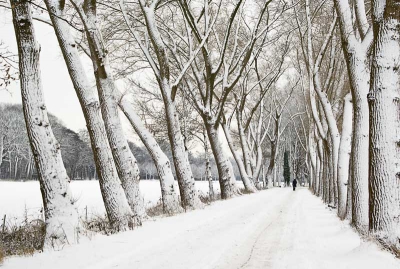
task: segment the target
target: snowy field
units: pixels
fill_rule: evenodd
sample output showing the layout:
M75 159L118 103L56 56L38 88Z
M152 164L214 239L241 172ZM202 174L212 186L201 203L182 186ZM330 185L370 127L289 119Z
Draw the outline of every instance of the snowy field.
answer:
M148 221L135 230L108 236L98 235L91 240L86 240L75 246L67 246L61 251L49 251L38 253L31 257L13 257L6 259L3 269L19 269L24 268L39 269L107 269L111 268L128 269L132 268L141 269L159 268L176 269L236 269L240 268L257 269L340 269L400 269L400 261L391 254L381 249L372 242L362 240L356 232L345 222L340 221L336 216L334 211L329 210L320 199L314 196L304 187L294 192L289 188L275 188L250 195L246 195L225 201L218 201L202 210L197 210L175 216Z
M23 220L27 216L29 220L43 218L41 212L42 204L42 200L38 181L23 182L0 181L0 220L6 213L8 221L18 221ZM98 181L72 181L71 188L74 196L77 200L78 208L82 216L86 216L86 208L87 206L88 216L94 215L105 214L105 210L101 195ZM149 207L157 203L161 197L161 193L159 181L155 180L146 180L140 182L140 187L145 200L146 207ZM208 182L204 181L196 181L196 186L199 192L203 194L208 194ZM219 182L214 181L214 190L220 192ZM242 182L237 182L239 187L243 187Z

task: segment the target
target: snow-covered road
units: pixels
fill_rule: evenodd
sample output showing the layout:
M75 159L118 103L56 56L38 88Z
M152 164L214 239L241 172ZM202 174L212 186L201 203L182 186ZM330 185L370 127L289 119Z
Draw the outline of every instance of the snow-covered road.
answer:
M341 268L364 269L375 268L396 269L400 268L400 261L370 242L363 242L355 232L345 223L338 220L333 212L326 208L319 199L315 197L306 189L300 189L294 192L289 189L276 188L250 195L246 195L226 201L219 201L203 209L172 217L149 221L136 230L111 236L98 236L90 241L83 242L75 246L70 246L59 252L47 252L24 258L19 257L8 259L2 267L7 268L17 268L44 269L48 268L69 269L83 268L87 269L124 268L159 268L184 269L195 268L214 269L256 268L337 269Z

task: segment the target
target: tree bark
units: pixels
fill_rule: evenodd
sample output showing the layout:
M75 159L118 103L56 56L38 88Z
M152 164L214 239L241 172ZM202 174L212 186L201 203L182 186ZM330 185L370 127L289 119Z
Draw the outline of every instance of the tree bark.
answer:
M157 70L152 69L155 73L163 99L166 115L166 119L169 139L171 144L171 148L181 196L182 206L186 209L191 209L198 208L203 206L198 196L195 185L195 182L186 151L180 127L179 119L176 110L174 98L172 95L172 91L170 78L169 61L166 49L156 23L155 16L155 6L147 7L144 1L139 1L139 3L145 18L147 30L157 56L159 67Z
M90 1L86 0L84 4L85 8L74 1L72 2L80 17L83 23L91 54L95 78L100 101L100 106L103 120L105 124L105 128L114 161L129 205L133 213L133 225L141 225L142 219L146 217L143 198L140 192L139 184L140 180L140 174L137 162L130 149L127 141L125 137L119 115L118 105L115 94L118 90L116 86L108 60L107 52L100 32L96 24L96 1Z
M205 129L204 130L204 145L206 164L206 177L208 181L209 187L209 194L210 200L214 200L215 198L213 183L212 175L211 170L211 166L209 150L209 145L207 139L207 133Z
M257 190L252 179L248 174L245 165L243 161L235 150L228 125L227 124L223 124L223 130L230 149L238 167L245 189L247 192L252 193L256 192ZM242 152L246 151L245 150L244 151L242 147Z
M274 186L279 186L279 184L276 185L274 184L273 183L275 177L273 173L274 173L275 169L276 158L277 154L277 144L275 140L271 140L270 142L271 148L271 152L270 161L267 170L266 176L267 184L267 188L270 188Z
M126 116L148 151L153 160L157 170L160 182L163 206L163 212L167 214L174 214L184 211L180 204L178 187L175 181L172 171L170 162L167 156L161 149L159 145L153 136L143 124L141 120L132 107L132 105L126 97L119 94L119 91L117 98L119 101L119 106Z
M338 194L338 214L339 218L343 220L346 215L347 191L347 186L349 182L349 166L351 151L352 120L352 102L351 95L349 92L344 99L344 107L343 116L342 131L339 150L338 167L338 173L337 171L338 178L337 182Z
M109 144L107 138L104 123L100 114L100 106L96 96L89 82L82 64L77 47L70 33L68 24L64 19L64 12L61 0L46 0L45 3L50 14L50 17L65 61L73 84L84 115L90 139L97 171L99 171L99 178L100 188L108 218L113 227L117 230L124 230L128 229L131 222L132 214L119 179Z
M399 71L400 55L400 0L374 0L373 5L373 25L374 37L370 92L368 96L370 111L370 164L369 191L370 195L369 204L370 208L369 215L369 230L378 240L400 255L400 86L400 75Z
M12 11L14 28L18 47L20 79L23 110L30 144L35 160L39 178L45 214L46 230L45 244L56 248L60 248L67 243L75 243L77 232L79 228L79 218L69 186L70 179L68 177L61 156L60 145L57 141L52 131L49 121L43 95L42 89L39 60L40 46L36 40L34 31L30 5L28 1L24 0L11 0Z
M367 96L369 88L370 71L368 55L368 51L372 41L372 35L369 31L360 42L356 37L352 21L351 9L347 0L335 0L335 5L339 20L341 32L342 46L344 53L348 71L353 102L353 126L352 149L351 163L352 201L352 224L360 233L365 233L368 229L368 166L369 154L368 150L369 140L369 121L368 116L369 112L368 105Z
M219 139L218 130L216 126L212 124L206 123L206 128L214 158L215 159L219 176L219 180L221 192L221 199L227 199L232 198L240 193L236 185L236 181L232 165L229 159L223 151L221 143Z

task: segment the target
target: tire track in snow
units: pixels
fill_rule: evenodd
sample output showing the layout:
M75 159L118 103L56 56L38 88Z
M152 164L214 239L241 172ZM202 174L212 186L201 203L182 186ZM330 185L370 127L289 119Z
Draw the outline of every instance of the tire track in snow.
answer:
M264 227L260 233L258 233L256 240L252 243L250 252L247 257L247 260L243 263L237 268L249 268L253 269L260 268L266 269L270 268L274 268L274 261L277 255L281 249L282 234L282 230L286 229L286 222L287 216L290 212L288 211L293 208L293 204L295 204L293 200L294 193L290 192L284 201L282 201L278 209L271 210L272 215L270 221L266 224L260 226L260 230L263 226ZM289 190L284 190L287 192Z

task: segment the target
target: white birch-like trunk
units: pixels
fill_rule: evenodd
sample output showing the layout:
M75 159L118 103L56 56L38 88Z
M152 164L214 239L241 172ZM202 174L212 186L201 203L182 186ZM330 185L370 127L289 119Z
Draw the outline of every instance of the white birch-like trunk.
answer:
M320 177L321 163L321 159L318 151L317 150L316 166L315 183L315 192L316 196L320 196L320 194L319 192L321 179Z
M137 162L130 149L124 134L121 122L119 116L118 103L115 96L115 92L118 91L115 84L109 64L107 54L101 34L96 25L96 2L85 1L85 12L82 6L72 1L83 23L91 54L91 58L99 96L101 112L105 125L106 132L115 164L129 205L133 213L133 225L141 225L142 219L146 217L144 205L144 201L139 188L140 174Z
M0 134L0 167L1 167L3 160L4 143L4 135L2 134Z
M242 118L241 111L237 111L236 116L237 114L237 121L239 137L241 147L242 151L244 165L246 173L249 179L253 181L254 180L252 172L251 162L250 151L248 146L245 132L242 123ZM234 155L233 151L232 152Z
M352 223L360 232L366 232L368 228L368 170L369 154L368 150L369 138L369 112L367 98L369 79L368 74L363 74L358 81L357 85L359 86L358 90L353 90L353 129L351 165L352 165L351 175L352 179Z
M246 191L250 193L253 193L257 191L257 190L252 179L247 173L247 171L244 163L239 154L234 148L233 142L231 137L229 127L225 124L222 126L228 145L239 169L240 174ZM244 153L245 149L244 151L242 147L242 150Z
M117 230L125 230L129 228L131 220L132 213L125 197L124 191L121 185L113 159L110 147L107 138L104 124L100 112L99 102L90 84L80 58L78 50L73 38L70 33L68 24L64 19L64 11L60 0L46 0L45 3L50 14L50 17L73 84L80 103L85 118L88 131L91 141L92 148L97 171L99 171L99 178L100 188L108 218L112 226Z
M28 136L36 164L42 196L45 216L46 230L45 245L57 248L62 248L65 243L71 244L76 242L77 234L79 230L79 218L69 186L70 179L69 179L62 161L60 146L55 137L52 131L49 120L42 90L40 67L39 60L40 50L40 46L36 40L31 13L30 3L25 0L12 0L11 2L14 28L18 47L20 80L21 88L22 102Z
M276 187L279 186L279 182L277 182L275 172L276 174L275 168L277 153L277 143L275 139L274 141L270 141L271 148L271 152L270 161L267 170L266 174L267 182L267 187L270 188L274 186Z
M184 145L183 137L181 131L178 116L176 109L175 104L171 99L169 90L161 90L164 94L164 100L169 139L171 143L171 148L177 177L181 196L181 200L183 208L188 209L194 209L203 207L196 190L195 182L188 158L188 155ZM165 87L169 87L169 85L165 85Z
M214 200L215 198L213 183L212 175L211 170L211 166L209 148L209 144L207 140L207 133L205 129L204 128L203 134L204 132L203 138L204 136L204 145L206 164L206 178L208 182L209 186L209 194L210 200Z
M347 195L346 212L345 219L349 220L350 224L352 221L352 192L351 175L351 167L350 165L348 179L347 191ZM351 164L352 163L348 164L351 165Z
M157 26L155 14L155 6L146 7L144 1L139 1L139 3L145 18L147 30L157 56L159 67L157 71L153 70L156 74L157 80L163 99L166 115L166 119L169 139L171 144L171 148L181 196L182 206L186 209L191 209L200 208L203 206L198 196L195 185L195 182L186 151L180 127L179 119L176 110L174 98L172 95L172 90L170 78L169 63L167 51Z
M352 206L352 224L356 229L362 233L367 232L369 223L368 210L368 172L369 153L368 149L369 143L369 112L367 96L369 90L370 72L368 52L370 46L373 38L371 32L367 32L362 41L357 40L353 27L351 9L347 0L335 0L335 5L339 20L341 32L342 46L344 53L350 81L353 104L353 129L351 162Z
M219 139L218 130L213 124L206 123L206 128L211 147L216 163L219 176L219 180L221 192L221 199L227 199L232 198L240 193L238 187L237 189L236 181L232 165L228 157L222 149L222 145Z
M338 178L337 182L338 192L338 214L339 218L343 220L346 215L347 189L349 174L349 170L351 150L352 123L352 102L351 95L349 92L344 99L344 106L342 127L342 131L339 150L338 167L338 173L337 171Z
M400 255L400 75L399 71L400 57L400 0L374 0L373 5L373 19L374 41L371 76L371 87L368 97L370 109L370 169L369 186L370 196L369 227L370 231L377 239L396 253Z
M174 214L184 211L180 204L179 195L179 190L176 182L175 182L171 167L170 161L157 142L153 136L143 124L139 116L137 115L127 97L122 95L117 92L117 98L119 101L119 106L126 116L148 151L156 167L159 177L161 189L163 208L164 213L169 214Z

